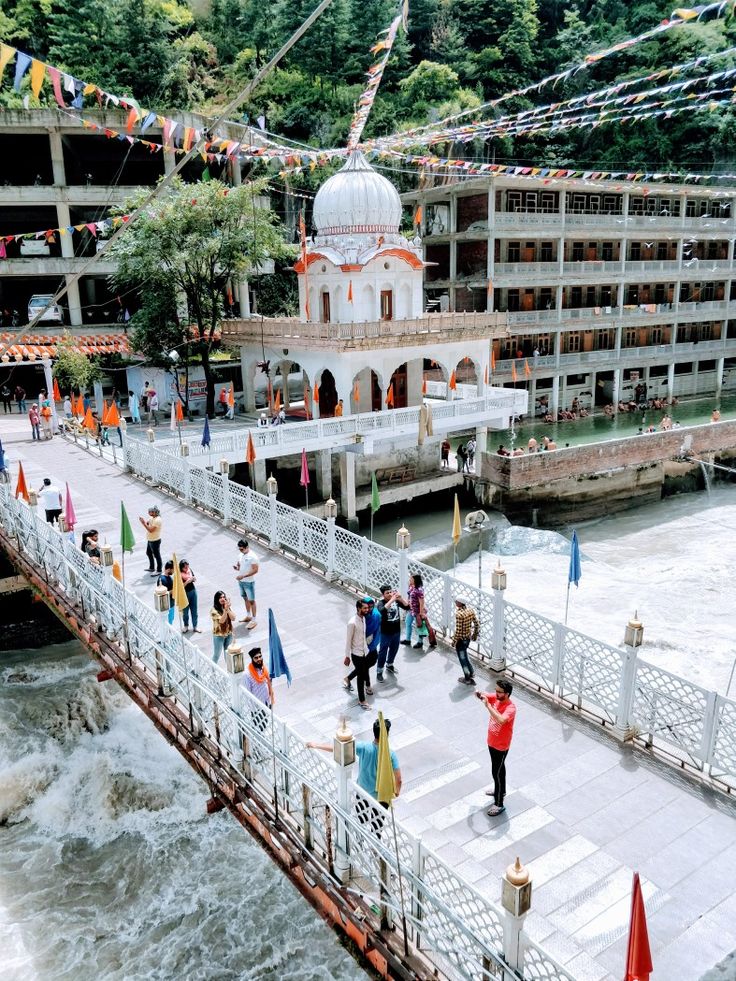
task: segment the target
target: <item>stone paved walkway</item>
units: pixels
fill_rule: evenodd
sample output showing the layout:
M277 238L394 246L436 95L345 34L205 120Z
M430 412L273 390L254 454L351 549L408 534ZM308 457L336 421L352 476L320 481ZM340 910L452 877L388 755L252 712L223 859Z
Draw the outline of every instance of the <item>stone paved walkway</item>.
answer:
M614 742L596 728L518 688L513 695L519 706L514 741L508 760L509 790L506 813L499 820L486 816L489 765L485 741L486 713L465 687L457 684L458 665L447 652L422 653L402 647L397 676L377 686L372 702L392 720L392 747L398 752L405 783L396 814L481 891L498 901L502 871L518 855L529 866L534 884L533 909L527 919L528 932L582 981L620 978L623 972L632 870L641 873L657 981L694 981L736 948L736 805L717 794L695 786L673 770ZM357 735L365 736L374 714L362 713L341 686L344 625L354 605L351 594L253 542L262 562L258 580L259 626L247 634L241 625L244 643L265 643L268 605L274 610L294 680L291 689L277 681L277 711L308 738L332 738L339 714L346 712ZM112 543L117 543L120 500L124 499L139 541L144 537L136 518L154 501L162 509L164 552L188 558L197 576L201 622L205 633L197 638L203 650L210 650L208 613L215 588L224 588L237 596L232 569L236 536L214 521L123 475L114 468L59 439L33 446L18 419L0 419L0 436L14 464L22 457L31 486L39 486L44 475L70 484L81 530L94 525ZM151 595L154 581L145 574L144 547L139 545L127 563L129 583L138 595Z

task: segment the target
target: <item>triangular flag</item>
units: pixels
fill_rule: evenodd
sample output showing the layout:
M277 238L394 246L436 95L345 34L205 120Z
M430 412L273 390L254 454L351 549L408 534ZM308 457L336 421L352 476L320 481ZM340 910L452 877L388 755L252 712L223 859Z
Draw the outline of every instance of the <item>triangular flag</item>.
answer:
M96 423L92 415L91 406L89 406L86 411L82 424L84 428L88 429L89 431L94 432L96 428Z
M491 370L495 372L496 366L496 361L495 352L493 349L491 352Z
M315 405L319 405L319 388L317 383L315 382L313 394L313 400Z
M389 385L385 401L387 406L387 407L394 408L394 403L393 385L392 381Z
M107 401L103 400L102 418L101 422L103 426L108 426L108 408Z
M17 499L20 495L26 502L30 503L30 499L22 463L19 462L18 478L15 491L15 496Z
M347 301L352 304L353 302L353 291L352 278L349 283L347 294Z
M427 381L426 377L423 377L422 386L421 392L423 396L427 394Z
M450 390L455 391L457 388L456 375L454 369L451 373L449 381L448 386Z
M634 873L632 888L632 898L629 935L627 951L626 970L624 981L649 981L653 967L649 942L645 908L638 873Z
M172 599L175 607L181 611L188 607L189 603L183 582L176 554L174 552L173 557L173 563L174 567L173 574L173 587L171 593Z
M281 410L281 393L279 388L276 393L274 404L274 412L277 413Z
M484 384L487 385L489 384L489 372L488 365L486 365L484 369Z
M515 384L517 380L517 375L516 366L515 362L512 361L511 370L512 380Z
M396 795L396 786L387 729L382 713L380 710L378 714L379 724L379 738L377 758L375 797L382 804L389 806Z
M308 487L310 481L307 456L306 451L303 447L301 458L300 484L304 487Z
M452 530L452 536L453 544L456 546L460 539L462 534L462 529L460 515L459 503L457 493L454 494L454 510Z
M62 398L57 379L55 377L53 380L53 398L56 403L62 401Z
M524 372L526 377L531 377L531 370L528 363L528 359L525 359L524 366Z
M108 427L120 427L120 415L115 401L112 401L107 414L107 423Z
M421 205L417 207L414 217L414 225L417 226L421 225L422 219L422 209Z
M176 405L176 417L177 423L181 423L184 421L183 410L182 402L177 398Z
M249 431L246 451L245 462L249 464L253 464L256 459L256 453L251 433Z
M129 519L123 502L121 500L121 516L120 539L120 545L123 552L132 552L135 545L135 541Z
M373 472L371 476L371 512L375 514L380 508L380 499L378 487L375 472Z
M120 565L117 560L114 560L112 568L112 575L118 582L122 582L122 574Z

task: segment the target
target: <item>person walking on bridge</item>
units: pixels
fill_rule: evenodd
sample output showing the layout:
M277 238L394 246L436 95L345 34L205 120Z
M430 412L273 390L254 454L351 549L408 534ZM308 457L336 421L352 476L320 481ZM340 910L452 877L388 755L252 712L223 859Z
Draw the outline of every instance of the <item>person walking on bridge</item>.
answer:
M148 509L148 518L139 517L140 522L146 530L147 545L146 552L149 564L148 569L149 574L157 577L161 575L162 571L161 543L162 527L162 520L160 516L160 509L154 505Z
M236 572L236 579L238 583L240 594L244 601L246 614L241 621L246 623L249 630L255 628L257 624L256 618L257 612L255 586L255 578L259 570L259 560L256 554L250 549L249 544L246 540L240 539L237 544L239 552L239 558L233 568Z
M488 796L493 796L494 802L487 812L489 816L498 816L505 811L504 800L506 793L506 772L505 761L511 744L516 713L516 706L510 699L513 687L507 679L499 679L496 683L495 694L476 692L476 697L484 703L490 716L487 734L487 743L491 760L491 766L494 785L492 790L486 792Z
M250 663L244 677L244 685L248 692L256 699L272 710L275 701L273 689L269 673L263 662L263 655L260 647L254 647L249 651ZM257 708L252 711L253 722L260 731L264 731L268 723L268 714L263 710Z
M455 601L456 610L455 629L452 640L464 677L458 678L459 682L468 685L475 685L474 670L468 656L468 649L470 642L477 640L479 629L479 623L475 611L469 606L464 598L458 597Z
M361 708L368 710L369 706L365 699L366 688L370 688L368 652L365 618L368 611L368 606L362 598L356 601L356 613L349 621L347 625L344 665L349 666L352 660L354 670L344 678L343 686L348 691L352 691L352 679L357 677L358 700Z
M58 486L54 485L49 477L44 477L42 486L38 491L39 501L45 512L45 516L46 522L52 524L60 518L62 511L62 493Z

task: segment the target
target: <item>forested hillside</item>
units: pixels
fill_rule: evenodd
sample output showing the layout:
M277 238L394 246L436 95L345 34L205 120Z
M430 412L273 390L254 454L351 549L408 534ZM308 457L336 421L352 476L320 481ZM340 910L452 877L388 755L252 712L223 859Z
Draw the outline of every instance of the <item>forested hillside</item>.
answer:
M119 0L79 0L74 4L52 0L1 0L0 38L109 91L136 96L144 105L161 110L190 108L206 112L223 103L273 52L315 5L315 0ZM672 1L627 0L410 0L409 34L400 33L364 136L371 137L427 122L500 95L580 61L585 54L651 28L672 12ZM355 102L362 90L372 43L396 12L395 0L334 0L327 12L260 89L246 117L265 117L266 129L318 147L344 145ZM729 107L679 115L666 122L642 121L625 126L614 124L558 136L504 138L445 149L454 156L590 167L648 168L670 166L728 169L734 157L733 112ZM584 92L628 75L639 75L736 44L736 25L731 18L680 27L580 73L553 92L554 99ZM25 93L15 93L6 78L0 96L2 106L20 105ZM725 55L698 74L734 64L733 55ZM517 99L505 108L517 110L536 103Z

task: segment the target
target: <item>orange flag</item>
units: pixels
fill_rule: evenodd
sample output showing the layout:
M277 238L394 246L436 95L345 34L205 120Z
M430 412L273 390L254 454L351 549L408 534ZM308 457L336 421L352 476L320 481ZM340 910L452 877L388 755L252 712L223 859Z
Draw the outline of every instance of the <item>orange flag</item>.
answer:
M277 390L275 399L274 404L274 412L279 413L281 406L281 394L280 390Z
M387 407L394 408L394 401L393 384L392 381L389 385L385 401L387 406Z
M53 380L53 398L56 403L62 401L62 397L60 391L57 379L55 377Z
M455 372L454 369L451 373L448 385L449 385L449 389L454 391L457 389L457 385Z
M526 378L531 377L531 370L528 363L528 359L525 359L524 366L524 371Z
M515 384L517 380L516 364L512 360L511 372L512 376L512 380Z
M184 421L183 408L181 400L176 400L176 421L180 423Z
M116 559L113 564L112 571L112 575L117 581L122 582L122 574L120 565Z
M304 269L305 307L305 318L308 322L311 318L311 314L309 300L309 290L307 268L308 270L308 262L306 236L306 230L303 211L299 214L300 245L301 243L301 257Z
M495 372L496 365L496 361L495 352L492 348L491 355L491 370Z
M15 493L16 499L21 495L26 502L30 502L30 500L27 485L22 465L23 464L19 462L18 478Z
M320 404L319 403L319 388L317 383L315 382L313 394L313 400L316 405Z
M487 385L489 384L489 372L488 365L486 365L484 371L484 384Z
M80 394L77 400L75 414L79 417L84 417L85 413L84 406L84 401L83 396L80 391Z
M422 217L422 209L421 205L417 207L414 217L414 225L417 226L421 225Z
M107 401L103 399L103 404L102 417L101 421L102 425L107 426L108 424L108 408Z
M246 452L246 463L251 464L255 462L256 458L256 454L251 432L249 432L247 445Z
M93 418L92 414L91 407L88 407L87 411L84 417L82 425L86 428L92 432L96 429L96 424Z
M235 404L234 389L232 383L229 389L227 397L228 406L232 408Z
M106 424L110 427L118 427L120 424L120 415L116 404L113 400L107 413Z
M648 981L653 968L649 942L645 908L638 873L634 873L633 878L629 936L627 951L626 970L624 981Z
M352 281L350 279L347 294L347 301L352 304L353 302L353 290Z
M427 393L427 382L426 377L423 377L422 388L422 395L426 395Z
M353 401L357 404L360 400L360 393L359 384L356 380L353 387Z

